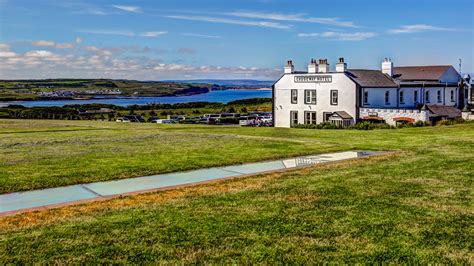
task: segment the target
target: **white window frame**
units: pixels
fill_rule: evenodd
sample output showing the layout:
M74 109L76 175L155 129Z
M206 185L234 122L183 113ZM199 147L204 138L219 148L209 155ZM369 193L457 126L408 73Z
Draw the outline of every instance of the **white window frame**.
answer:
M317 116L315 111L305 111L304 114L304 123L307 124L316 124L317 122L316 123Z
M298 102L298 90L296 89L291 89L291 103L293 104L297 104Z
M425 92L425 101L426 103L430 103L430 92L431 91L427 90Z
M317 99L316 90L305 90L305 104L315 104L317 103Z
M338 105L338 90L331 90L330 93L330 104L333 105Z
M391 91L387 90L385 92L385 105L390 105L390 92Z
M290 111L290 126L292 126L297 125L299 121L298 120L298 111Z

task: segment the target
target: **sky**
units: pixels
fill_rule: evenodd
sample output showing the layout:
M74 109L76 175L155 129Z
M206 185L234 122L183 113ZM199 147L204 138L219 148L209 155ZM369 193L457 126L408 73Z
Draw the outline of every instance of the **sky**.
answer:
M391 58L395 66L443 64L459 68L459 59L462 59L462 72L474 73L474 0L323 0L146 0L142 1L110 0L0 0L0 79L79 78L105 78L147 80L186 79L247 79L274 80L282 74L285 61L292 59L297 70L305 70L311 58L327 58L333 69L338 57L344 57L349 68L380 69L380 64L385 57Z

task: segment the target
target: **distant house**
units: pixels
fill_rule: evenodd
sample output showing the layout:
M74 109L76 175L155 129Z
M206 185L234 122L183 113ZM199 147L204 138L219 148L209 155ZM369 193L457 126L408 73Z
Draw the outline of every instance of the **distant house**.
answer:
M288 61L282 77L273 85L274 115L274 126L279 127L290 127L297 124L318 124L322 122L327 122L345 126L364 120L385 122L392 125L399 123L409 123L419 121L433 121L461 117L461 110L472 101L473 92L469 85L463 86L467 83L452 66L421 66L395 67L390 59L385 59L380 70L356 69L348 69L344 59L340 58L334 71L330 71L328 60L311 60L307 70L303 72L295 71L292 61Z

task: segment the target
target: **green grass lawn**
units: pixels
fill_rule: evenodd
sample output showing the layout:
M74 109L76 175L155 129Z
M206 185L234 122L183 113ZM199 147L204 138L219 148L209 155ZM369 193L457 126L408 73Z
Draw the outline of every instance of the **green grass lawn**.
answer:
M4 192L180 170L339 150L395 150L397 154L317 166L307 169L226 181L194 187L127 197L101 202L0 218L0 263L25 263L143 262L148 261L198 263L315 263L325 261L343 262L444 263L473 264L474 210L472 205L474 168L474 123L451 126L365 131L221 127L172 125L166 126L95 122L0 120L0 186Z

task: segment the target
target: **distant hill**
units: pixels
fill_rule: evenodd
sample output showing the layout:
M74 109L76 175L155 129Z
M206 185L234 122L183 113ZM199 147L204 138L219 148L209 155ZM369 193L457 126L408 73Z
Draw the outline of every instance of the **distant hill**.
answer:
M270 87L273 85L274 81L266 81L247 79L231 79L227 80L221 79L196 79L194 80L166 80L162 82L188 83L215 84L221 86L226 86L247 87Z

